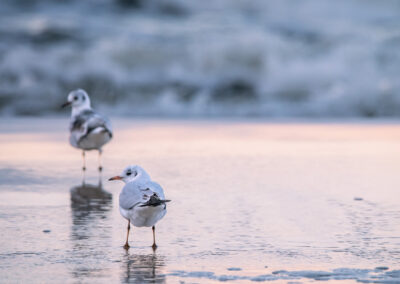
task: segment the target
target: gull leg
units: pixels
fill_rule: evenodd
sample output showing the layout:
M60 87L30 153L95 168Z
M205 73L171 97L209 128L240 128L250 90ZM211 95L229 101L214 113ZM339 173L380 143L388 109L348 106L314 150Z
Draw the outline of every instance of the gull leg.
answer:
M157 247L155 239L155 226L152 226L153 236L153 245L152 246L153 250L156 250Z
M86 171L83 171L82 180L82 186L85 186L86 175Z
M98 151L98 166L99 164L98 169L100 171L102 171L103 167L102 169L101 161L101 157L102 151L100 148Z
M83 161L83 165L82 170L85 171L86 169L86 161L85 156L85 152L83 149L82 153Z
M102 188L102 176L101 172L99 172L98 183L98 187L101 188Z
M129 247L128 240L130 229L130 220L128 220L127 232L126 241L125 245L124 246L125 249L129 249L130 245Z

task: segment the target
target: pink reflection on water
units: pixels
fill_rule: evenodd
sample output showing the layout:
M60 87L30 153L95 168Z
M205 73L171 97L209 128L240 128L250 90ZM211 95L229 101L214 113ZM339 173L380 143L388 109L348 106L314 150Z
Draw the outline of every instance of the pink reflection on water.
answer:
M5 254L34 251L33 260L26 263L28 269L40 264L58 268L61 275L67 279L92 280L97 277L116 281L130 277L151 277L152 266L143 269L142 274L135 274L136 267L153 260L148 251L151 241L151 230L133 229L133 248L128 256L123 256L122 247L126 226L118 211L118 194L123 184L104 182L105 178L118 174L128 164L140 164L149 171L153 179L161 183L165 189L167 198L172 200L166 217L157 227L159 247L154 268L157 274L179 269L212 271L217 274L258 275L280 269L329 269L339 267L371 267L378 264L393 266L400 264L396 251L400 226L398 170L400 166L400 126L393 124L317 124L198 122L175 122L114 120L115 136L113 142L104 147L104 162L103 183L100 196L106 196L107 211L74 204L75 200L87 200L80 196L72 196L71 189L81 187L82 179L80 151L68 146L68 134L62 120L50 122L50 130L36 133L22 129L15 132L5 131L0 125L0 165L6 175L15 175L13 180L2 179L0 186L0 214L5 217L0 222L9 232L0 251ZM88 156L87 184L98 183L97 152L90 152ZM16 267L23 262L23 258L9 256L8 260ZM86 263L94 271L77 269ZM227 271L227 267L241 267L241 271ZM32 120L25 124L37 123L45 125L43 120ZM51 229L49 236L41 231L47 228ZM204 280L194 279L198 282L210 283L210 279ZM354 197L361 197L362 201L355 201ZM100 273L99 266L108 273Z

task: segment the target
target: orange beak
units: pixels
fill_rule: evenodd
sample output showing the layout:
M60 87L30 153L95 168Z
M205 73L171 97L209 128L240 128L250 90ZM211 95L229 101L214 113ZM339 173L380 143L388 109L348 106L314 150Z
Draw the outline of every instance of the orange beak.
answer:
M109 180L109 181L118 180L122 180L122 177L118 176L113 176L115 177L111 177Z

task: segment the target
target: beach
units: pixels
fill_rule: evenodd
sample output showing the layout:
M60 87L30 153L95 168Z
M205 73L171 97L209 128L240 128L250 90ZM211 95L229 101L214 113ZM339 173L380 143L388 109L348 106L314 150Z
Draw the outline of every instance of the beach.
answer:
M289 281L309 282L315 280L382 283L386 281L400 281L400 178L400 121L370 120L308 122L246 119L223 120L143 119L113 118L114 136L112 141L104 147L102 174L97 172L97 151L87 152L87 172L82 172L81 152L71 147L68 142L68 117L23 118L3 118L0 123L0 257L0 283L40 282L66 283L211 283L230 280L239 283L259 281L274 281L285 284ZM168 203L166 216L156 226L158 249L153 253L151 228L133 228L130 237L131 248L127 252L123 247L127 223L120 215L118 208L118 195L124 184L107 178L120 174L128 164L138 164L147 170L152 178L163 186Z

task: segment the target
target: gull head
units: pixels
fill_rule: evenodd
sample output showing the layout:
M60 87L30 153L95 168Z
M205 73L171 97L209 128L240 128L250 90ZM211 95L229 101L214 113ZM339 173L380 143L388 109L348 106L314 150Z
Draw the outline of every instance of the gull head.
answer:
M121 180L126 183L130 182L134 180L141 180L145 181L146 180L150 180L150 177L145 170L141 167L137 165L131 165L127 167L126 167L120 175L116 176L110 178L109 181L116 180Z
M80 111L86 109L90 109L90 99L87 93L82 89L78 89L73 91L72 91L68 94L67 101L61 106L63 107L72 106L73 109L76 109Z

